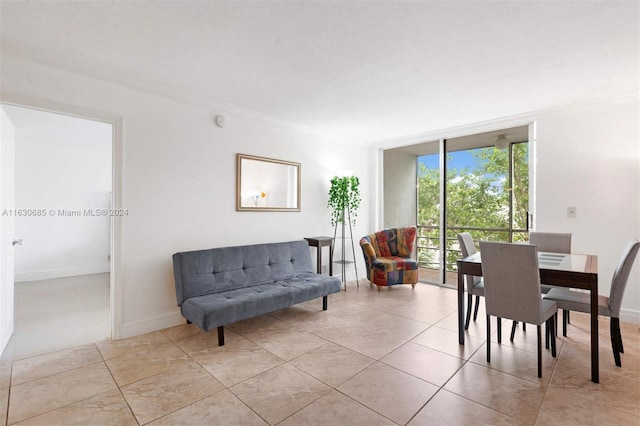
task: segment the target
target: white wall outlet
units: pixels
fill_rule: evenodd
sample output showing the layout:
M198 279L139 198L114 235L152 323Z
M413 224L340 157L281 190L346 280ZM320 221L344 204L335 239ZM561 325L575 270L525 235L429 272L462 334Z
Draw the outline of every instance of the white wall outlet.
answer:
M567 207L567 217L570 218L576 218L576 207Z

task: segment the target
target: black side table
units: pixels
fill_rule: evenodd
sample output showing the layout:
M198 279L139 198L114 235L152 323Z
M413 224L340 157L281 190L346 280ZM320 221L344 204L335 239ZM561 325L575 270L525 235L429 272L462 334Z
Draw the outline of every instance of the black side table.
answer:
M322 273L322 247L328 246L330 258L329 259L329 275L333 276L333 237L320 236L318 237L305 237L309 244L309 246L313 246L317 248L317 273L320 274Z

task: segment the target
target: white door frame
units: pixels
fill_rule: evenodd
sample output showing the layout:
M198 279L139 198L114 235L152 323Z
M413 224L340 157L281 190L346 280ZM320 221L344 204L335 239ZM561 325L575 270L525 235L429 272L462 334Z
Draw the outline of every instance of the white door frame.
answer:
M119 115L112 114L107 112L75 107L33 99L25 99L19 96L10 96L3 96L2 103L31 109L112 124L112 209L125 209L124 202L124 181L123 140L124 119ZM124 254L123 246L124 234L124 217L113 215L111 219L110 306L111 318L111 340L118 340L122 338L124 297L123 286L123 276Z
M14 223L14 165L15 151L14 146L15 134L14 127L4 110L0 107L0 130L1 134L0 153L0 165L2 176L0 176L0 200L2 204L2 213L0 231L0 356L4 351L13 335L15 322L14 295L14 248L15 244Z

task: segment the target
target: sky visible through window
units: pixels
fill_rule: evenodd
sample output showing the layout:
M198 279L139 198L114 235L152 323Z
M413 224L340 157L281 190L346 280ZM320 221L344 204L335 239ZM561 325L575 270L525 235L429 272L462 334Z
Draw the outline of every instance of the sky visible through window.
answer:
M467 167L472 168L476 161L469 150L460 151L452 152L448 154L448 168L454 168L461 170ZM423 164L430 169L439 169L439 153L418 157L419 164Z

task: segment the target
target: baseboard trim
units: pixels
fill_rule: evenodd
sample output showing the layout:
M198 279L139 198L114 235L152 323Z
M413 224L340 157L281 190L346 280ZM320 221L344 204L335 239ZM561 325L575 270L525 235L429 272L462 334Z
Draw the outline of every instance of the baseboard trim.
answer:
M346 271L346 275L345 278L347 282L354 281L356 280L356 274L355 270L351 269L351 270ZM357 274L357 278L361 280L367 278L366 271L367 270L362 270L358 269ZM341 278L341 272L338 267L337 269L334 265L333 276L336 277Z
M20 273L16 273L14 277L14 282L19 282L34 281L66 277L104 273L110 273L110 263L105 263L107 264L73 268L49 270L29 272Z
M185 319L179 311L161 315L146 319L122 324L122 338L128 338L143 334L161 330L167 328L183 324L185 323Z
M620 318L622 321L636 324L640 324L640 311L636 310L626 309L621 309Z

